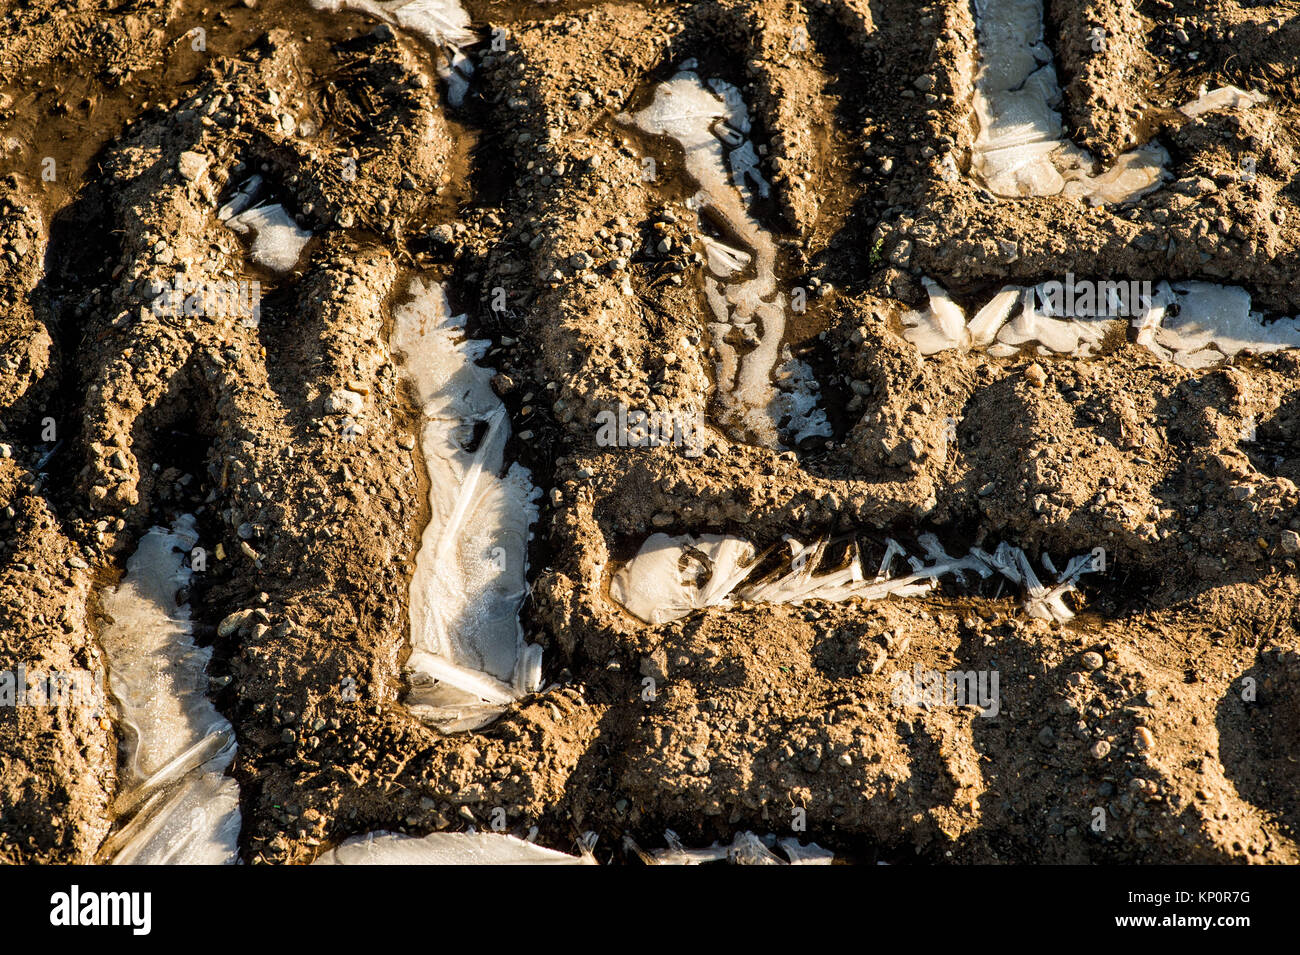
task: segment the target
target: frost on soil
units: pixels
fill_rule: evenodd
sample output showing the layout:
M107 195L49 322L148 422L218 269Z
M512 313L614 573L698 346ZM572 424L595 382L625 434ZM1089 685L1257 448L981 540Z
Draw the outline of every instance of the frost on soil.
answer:
M108 622L99 637L108 661L109 687L118 705L125 751L115 811L126 823L109 837L101 853L113 864L221 864L237 862L240 823L238 783L225 774L236 752L232 727L207 699L207 666L212 650L194 645L188 604L176 605L177 592L188 585L193 574L183 560L199 540L193 516L182 515L169 531L155 526L143 536L119 586L102 593L102 611Z
M420 717L447 731L476 728L492 720L506 703L536 689L540 683L541 649L525 642L518 614L526 593L527 546L539 496L528 471L517 463L504 467L504 449L510 433L506 410L490 386L493 371L477 364L491 343L465 338L465 315L453 316L443 286L416 278L408 288L409 300L394 308L393 348L402 354L402 371L422 412L419 445L428 474L430 517L422 537L410 590L412 690L406 701Z
M831 437L831 428L818 403L819 387L806 364L793 359L784 341L788 303L776 286L776 246L772 237L747 211L755 198L769 195L769 186L758 169L758 156L747 136L752 125L738 88L716 78L705 84L694 70L684 68L654 90L652 102L640 112L618 118L650 135L667 135L682 147L686 171L698 189L694 202L708 213L715 226L745 248L736 248L718 239L704 238L708 274L704 279L705 296L714 319L708 326L717 356L716 371L723 422L739 436L776 448L783 432L794 445L813 436Z

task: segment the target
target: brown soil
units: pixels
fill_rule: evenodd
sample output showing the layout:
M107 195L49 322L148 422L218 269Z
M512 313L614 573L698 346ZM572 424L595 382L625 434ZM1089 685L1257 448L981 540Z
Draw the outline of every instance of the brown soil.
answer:
M999 285L1065 275L1203 279L1244 285L1270 314L1299 313L1300 9L1293 3L1051 0L1046 14L1072 136L1103 158L1157 135L1173 155L1169 185L1118 211L1056 199L1003 200L941 170L948 152L966 169L975 50L973 16L966 0L769 0L689 4L468 2L477 30L505 29L506 50L473 47L476 75L463 108L446 107L428 46L355 13L315 14L300 0L31 1L0 19L0 666L99 668L95 590L115 579L145 528L194 511L212 558L190 596L200 640L215 644L211 696L238 732L245 860L301 863L355 832L479 828L502 806L510 828L566 851L592 830L601 862L633 858L623 837L658 848L668 827L696 846L746 830L786 834L802 808L808 837L852 860L951 862L1300 862L1300 589L1292 540L1300 544L1300 352L1242 356L1220 368L1189 373L1124 340L1092 359L995 359L953 352L922 360L899 333L898 309L920 302L922 274L976 303ZM415 270L441 274L489 351L516 435L509 449L544 490L523 625L545 649L545 685L482 732L443 738L402 706L408 580L426 511L413 407L398 385L387 312ZM690 413L711 407L698 243L673 147L641 138L614 120L686 57L744 89L774 195L761 220L782 239L781 281L814 291L790 343L815 369L836 437L780 452L717 438L706 454L597 447L595 415L620 404ZM652 531L740 533L760 546L853 532L872 542L933 532L953 551L1005 540L1058 559L1105 548L1107 572L1084 578L1077 618L1062 626L1028 618L1014 593L948 584L930 598L713 609L661 627L642 625L607 598L608 576ZM88 861L109 831L118 739L114 725L76 710L0 710L0 861ZM279 278L256 269L214 210L254 170L315 238L297 273ZM148 314L148 287L182 269L195 279L260 278L264 291L260 326ZM895 706L890 675L915 669L999 671L1001 712ZM1270 94L1266 107L1187 121L1170 107L1226 82ZM322 407L332 389L362 387L361 435ZM219 621L252 609L236 632L218 638ZM194 178L181 173L182 152L208 160ZM647 152L660 161L657 181L641 178ZM1091 57L1093 26L1113 40Z

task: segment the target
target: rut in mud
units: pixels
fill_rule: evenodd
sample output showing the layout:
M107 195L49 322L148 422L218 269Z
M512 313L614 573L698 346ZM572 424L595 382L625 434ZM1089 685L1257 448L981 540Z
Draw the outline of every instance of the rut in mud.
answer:
M550 862L802 858L903 862L1298 861L1297 564L1300 558L1299 103L1300 20L1289 5L1130 0L786 0L681 2L407 4L289 0L109 4L86 0L69 10L42 1L4 14L0 52L0 671L108 673L171 628L218 753L200 762L211 819L237 822L237 858L254 863L504 859ZM85 861L115 853L141 814L130 694L110 692L104 706L0 706L0 860ZM162 590L139 637L119 632L138 554L175 535ZM1038 86L1030 104L1016 75L989 75L1001 42ZM166 786L159 802L201 791Z

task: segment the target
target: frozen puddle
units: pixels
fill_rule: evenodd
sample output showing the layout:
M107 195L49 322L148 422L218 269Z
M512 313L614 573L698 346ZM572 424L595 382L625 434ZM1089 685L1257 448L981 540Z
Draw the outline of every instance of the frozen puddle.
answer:
M469 832L459 833L435 833L420 837L398 833L376 832L353 837L318 857L313 864L318 865L580 865L593 863L589 857L572 856L542 847L506 834Z
M801 603L806 600L843 601L854 598L874 600L892 596L922 596L932 591L940 577L951 576L963 584L969 572L983 579L997 573L1027 592L1025 608L1031 617L1066 621L1074 615L1061 599L1083 574L1094 571L1092 555L1076 556L1059 573L1045 553L1042 559L1043 569L1057 579L1055 585L1044 585L1023 551L1004 542L992 553L973 547L966 557L956 558L947 553L933 533L917 538L925 557L910 556L899 543L890 538L874 576L868 576L856 539L850 545L847 563L833 569L821 569L829 542L823 540L807 546L788 538L791 555L778 570L751 581L762 557L747 540L730 535L672 536L659 532L649 537L632 559L615 573L610 584L610 597L642 621L657 626L686 616L696 610L714 606L730 607L738 603ZM894 563L903 557L908 571L894 576Z
M1069 275L1065 282L1053 281L1029 288L1005 286L967 322L965 313L935 281L923 279L929 298L928 308L902 314L903 336L926 356L950 350L984 349L996 357L1010 357L1029 346L1040 354L1091 356L1109 334L1122 332L1127 321L1136 331L1136 342L1166 360L1192 369L1216 364L1246 349L1263 352L1300 346L1300 318L1282 318L1265 324L1262 314L1251 310L1251 297L1245 289L1198 281L1162 282L1149 290L1149 283L1076 281Z
M929 299L928 308L902 313L903 337L914 344L924 356L950 350L984 349L997 357L1010 357L1024 347L1036 346L1038 352L1090 356L1112 330L1122 327L1123 318L1112 317L1130 309L1130 300L1142 298L1131 294L1129 282L1121 292L1116 284L1114 297L1103 290L1103 303L1094 303L1079 311L1101 311L1101 316L1076 315L1073 296L1067 305L1062 297L1054 296L1051 282L1031 288L1008 286L1003 288L968 321L963 310L938 283L926 277L922 281ZM1131 302L1144 318L1150 303L1144 300ZM1065 292L1065 284L1055 283Z
M1160 283L1152 310L1134 325L1137 329L1137 342L1163 358L1188 368L1199 368L1216 364L1246 349L1263 352L1300 347L1300 317L1280 318L1265 325L1262 314L1251 310L1251 296L1245 289L1197 281Z
M99 635L107 659L109 688L117 703L126 759L120 773L114 814L126 822L108 838L100 854L113 864L229 864L238 862L238 838L241 824L238 783L225 774L236 752L232 727L207 699L207 667L212 650L194 645L188 604L177 606L176 595L193 577L183 560L199 540L193 516L178 517L170 530L155 526L143 536L119 586L101 594L101 610L109 622Z
M311 232L300 228L281 204L254 205L264 182L260 175L253 175L240 186L236 193L218 212L218 218L236 233L251 240L250 256L254 262L274 272L281 273L292 271L301 257L303 249L312 236Z
M1096 204L1125 202L1158 187L1170 157L1161 145L1150 144L1123 154L1110 169L1095 177L1096 159L1068 139L1058 109L1063 99L1051 51L1044 39L1042 0L973 0L981 62L975 81L974 107L980 130L973 146L971 172L990 192L1007 197L1063 195L1088 198Z
M473 72L471 62L461 49L479 39L471 28L471 17L457 0L308 0L313 9L331 13L346 9L355 10L420 36L441 53L437 67L440 78L446 82L448 102L457 107L462 104Z
M541 669L541 647L526 644L518 613L526 594L527 548L540 494L527 470L516 463L504 467L504 449L510 433L506 409L490 386L493 371L478 364L491 342L466 339L464 315L452 316L444 286L416 278L409 284L408 300L394 309L393 349L401 354L403 374L423 411L419 445L428 472L430 519L423 533L410 590L411 691L406 701L421 718L447 732L477 728L491 721L508 703L539 688Z
M651 135L671 137L682 147L686 171L698 190L692 202L706 211L716 226L743 249L709 238L703 239L708 265L703 287L713 319L708 325L717 358L715 370L724 425L762 444L777 448L784 433L794 445L813 436L831 437L831 428L818 403L819 388L807 364L794 359L785 341L788 302L776 286L776 247L772 237L747 211L756 197L767 197L770 188L760 173L757 153L747 136L752 125L738 88L718 79L703 81L687 62L681 71L655 89L652 102L637 114L620 114L618 120Z
M1069 141L1059 111L1062 95L1051 50L1044 41L1043 0L973 0L980 56L973 100L979 131L972 149L971 174L991 192L1006 197L1061 195L1087 199L1095 205L1123 203L1160 187L1171 157L1159 143L1150 143L1122 154L1108 170L1093 175L1099 164L1094 156ZM1189 119L1224 108L1245 108L1265 101L1266 97L1225 86L1210 92L1203 88L1197 99L1179 108Z

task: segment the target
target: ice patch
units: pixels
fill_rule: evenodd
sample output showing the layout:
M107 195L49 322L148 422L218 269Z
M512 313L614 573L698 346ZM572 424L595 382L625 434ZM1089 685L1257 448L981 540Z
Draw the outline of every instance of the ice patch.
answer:
M301 229L280 203L248 209L224 219L227 226L240 235L253 234L250 255L254 262L275 272L284 273L294 269L312 233ZM224 212L238 207L247 195L242 189L238 195L220 211Z
M1138 342L1162 358L1190 368L1204 367L1218 363L1246 349L1261 352L1300 347L1300 317L1284 318L1265 324L1261 314L1251 310L1251 296L1245 289L1198 281L1161 283L1152 314L1134 323L1138 330Z
M322 853L313 864L318 865L573 865L592 864L590 857L574 856L542 847L506 834L469 832L461 833L433 833L422 837L390 832L376 832L350 838L335 848Z
M655 533L645 541L635 557L612 578L610 588L611 596L633 614L647 623L660 624L686 616L693 610L726 603L730 594L752 569L755 553L753 545L739 538L719 535L677 536Z
M1098 164L1094 157L1068 140L1058 110L1062 97L1051 50L1044 41L1042 0L974 0L981 65L976 77L974 107L980 129L972 150L971 172L990 192L1007 197L1066 195L1089 199L1093 204L1114 204L1133 199L1159 186L1170 158L1162 146L1152 143L1122 155L1110 169L1098 175L1091 174Z
M906 339L916 345L923 355L931 355L942 351L955 349L964 350L970 346L970 336L967 330L964 312L938 283L928 278L921 279L929 299L928 310L907 311L902 315L903 335Z
M1196 99L1180 107L1180 111L1190 118L1195 118L1207 113L1224 109L1245 109L1268 102L1268 97L1261 93L1242 90L1234 86L1220 87L1208 92L1206 87L1202 86Z
M828 865L833 863L834 853L812 842L805 846L792 837L779 838L773 835L761 837L750 831L737 833L730 844L724 845L715 842L711 847L695 849L686 848L673 830L667 830L664 836L669 848L646 853L628 839L629 846L648 864L661 865L696 865L723 862L740 865ZM786 855L788 862L774 852L777 847Z
M928 309L908 311L901 316L903 337L917 346L923 355L932 355L943 351L985 348L995 357L1010 357L1026 346L1038 346L1039 352L1085 357L1093 354L1110 331L1121 326L1125 319L1106 316L1092 317L1057 317L1044 310L1046 283L1030 289L1016 286L1004 287L967 322L963 311L938 284L929 279L922 279L931 300Z
M119 586L102 593L102 613L110 621L99 637L108 662L109 688L119 707L126 759L120 777L114 812L127 822L110 836L101 852L112 864L228 864L237 862L240 822L238 783L225 774L236 752L232 726L208 701L206 669L212 650L194 645L188 604L177 606L176 595L193 577L183 560L199 540L193 516L183 514L169 530L156 526L144 534Z
M969 573L986 579L996 572L1028 590L1027 613L1064 620L1073 615L1059 599L1072 588L1079 575L1092 569L1091 556L1075 557L1053 588L1045 588L1029 567L1023 551L1004 542L992 555L974 547L965 557L952 557L932 533L917 538L925 557L909 556L899 543L889 538L879 572L869 580L863 570L863 560L856 539L849 544L847 562L837 568L819 571L830 542L824 539L806 546L791 538L786 540L791 551L788 561L756 582L748 579L760 562L751 543L733 535L671 536L658 532L646 539L638 553L613 575L609 596L644 623L659 625L687 616L693 611L714 606L731 607L735 602L797 604L810 600L838 602L856 598L874 600L892 596L921 596L930 592L941 577L950 576L963 585ZM891 577L893 561L906 556L911 573Z
M979 131L972 149L971 173L993 194L1009 197L1065 195L1086 199L1095 205L1123 203L1150 192L1168 178L1169 153L1154 141L1124 153L1106 171L1093 175L1099 161L1069 140L1059 112L1062 96L1052 54L1044 39L1042 0L973 0L981 64L976 77L973 103ZM1190 119L1223 108L1243 109L1268 101L1266 96L1229 86L1207 92L1203 86L1197 99L1179 108Z
M1161 282L1131 317L1054 315L1050 306L1049 286L1062 283L1044 283L1031 288L1005 286L966 324L963 311L938 284L927 278L922 280L930 299L928 309L906 311L901 317L903 337L917 346L922 355L984 347L994 357L1009 358L1025 347L1036 347L1038 353L1088 357L1095 354L1107 336L1129 322L1136 331L1136 343L1171 362L1194 368L1216 364L1246 349L1261 352L1300 347L1300 318L1281 318L1265 325L1262 314L1252 311L1250 294L1242 288L1197 281ZM1100 289L1107 283L1092 283Z
M794 362L782 340L787 326L787 299L776 289L776 246L770 234L748 213L754 199L769 196L769 186L759 171L759 157L746 137L752 127L740 89L717 78L704 83L691 69L683 69L655 89L652 102L637 114L620 114L619 121L653 135L669 136L682 147L687 174L699 189L694 200L716 220L716 224L746 247L742 250L710 238L702 238L710 274L704 277L705 296L714 320L707 325L717 357L715 369L723 422L762 444L777 448L782 430L796 443L812 436L830 437L832 431L819 402L819 387L806 364Z
M333 13L345 9L356 10L419 35L435 45L447 44L461 46L473 43L477 38L470 27L471 17L457 0L310 0L311 7L316 10Z
M248 209L254 202L264 183L263 177L255 173L241 184L232 198L217 211L218 218L224 223Z
M490 386L493 371L477 364L491 343L465 338L465 315L452 316L444 286L416 278L409 284L409 300L394 308L393 348L402 355L402 370L422 409L420 448L429 476L430 519L423 533L410 590L412 690L406 701L420 717L446 731L477 728L491 721L509 702L537 689L540 679L541 649L526 643L518 615L527 591L527 548L540 494L527 470L516 463L504 467L504 450L510 432L506 409Z
M1095 572L1098 568L1092 555L1078 555L1070 560L1065 570L1058 575L1057 583L1050 587L1043 584L1032 567L1025 552L1004 542L991 554L976 548L972 548L972 554L1012 582L1025 588L1027 595L1025 609L1029 616L1040 619L1064 622L1073 618L1074 614L1065 604L1062 598L1074 589L1079 578L1085 573ZM1044 561L1050 569L1050 559L1044 555Z

